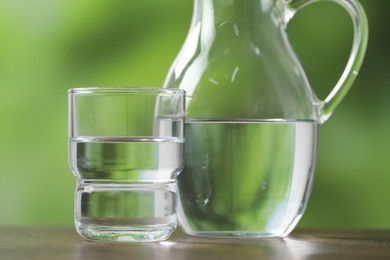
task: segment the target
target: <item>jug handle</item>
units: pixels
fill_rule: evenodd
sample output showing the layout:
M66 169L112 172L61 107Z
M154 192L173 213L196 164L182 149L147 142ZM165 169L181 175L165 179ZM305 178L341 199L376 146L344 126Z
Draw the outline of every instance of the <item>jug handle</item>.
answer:
M319 110L320 116L320 123L324 122L329 118L336 107L342 100L352 85L360 69L367 46L368 34L368 24L366 15L363 8L360 3L354 0L289 0L287 3L284 15L287 23L291 19L296 12L310 4L323 1L335 2L344 8L348 12L352 19L354 32L352 48L346 67L343 72L341 77L329 95L324 100L320 102Z

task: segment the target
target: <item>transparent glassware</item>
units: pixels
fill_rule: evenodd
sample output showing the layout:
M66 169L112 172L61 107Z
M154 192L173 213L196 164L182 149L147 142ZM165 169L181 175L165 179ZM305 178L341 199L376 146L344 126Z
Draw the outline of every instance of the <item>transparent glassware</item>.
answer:
M182 89L186 91L186 125L185 167L178 179L179 197L178 217L186 233L195 235L226 236L284 236L290 233L304 212L310 192L315 164L318 126L326 121L350 88L360 68L366 48L368 31L367 19L361 5L356 0L331 0L346 9L352 18L354 31L353 45L349 60L340 80L325 100L320 100L313 91L299 61L289 43L286 33L286 25L298 10L320 0L195 0L192 24L182 49L171 67L164 84L165 87Z
M177 200L176 177L183 168L184 124L184 91L174 89L134 88L83 88L69 90L69 165L77 181L75 196L75 225L78 233L86 239L104 241L147 242L167 239L175 231L177 224L176 210Z

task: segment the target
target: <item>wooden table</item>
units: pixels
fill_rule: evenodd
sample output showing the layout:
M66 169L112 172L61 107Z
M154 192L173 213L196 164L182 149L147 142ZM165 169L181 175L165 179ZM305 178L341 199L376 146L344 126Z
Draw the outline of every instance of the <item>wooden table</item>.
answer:
M25 259L79 259L85 260L92 259L96 260L103 259L109 260L120 259L164 259L213 259L222 260L237 259L241 260L254 259L290 259L294 260L301 259L307 260L314 259L390 259L390 231L343 231L321 230L296 230L286 238L249 239L237 238L205 238L188 236L179 230L167 241L151 243L113 243L91 242L84 240L71 228L22 228L0 227L0 260Z

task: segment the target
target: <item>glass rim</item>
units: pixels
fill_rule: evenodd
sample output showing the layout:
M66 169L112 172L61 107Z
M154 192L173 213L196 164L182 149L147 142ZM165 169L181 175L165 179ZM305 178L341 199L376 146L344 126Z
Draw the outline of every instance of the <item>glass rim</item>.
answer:
M85 87L81 88L72 88L68 90L68 94L70 95L85 94L129 94L133 93L148 94L159 94L163 93L168 94L174 94L185 95L185 91L181 89L168 88L146 87Z

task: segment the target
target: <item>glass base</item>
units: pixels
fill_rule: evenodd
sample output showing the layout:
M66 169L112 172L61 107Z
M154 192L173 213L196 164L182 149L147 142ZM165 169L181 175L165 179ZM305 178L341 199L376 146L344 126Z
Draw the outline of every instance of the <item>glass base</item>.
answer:
M229 238L234 237L255 238L260 238L279 237L284 237L288 235L288 233L278 232L261 232L253 231L255 232L245 231L197 231L195 232L186 230L185 232L190 235L194 236L205 237L214 237Z
M90 240L96 241L117 242L152 242L165 240L169 238L176 229L176 224L172 223L167 225L156 225L138 226L134 227L128 226L125 227L121 226L113 226L95 225L79 223L75 223L77 232L84 238Z
M297 215L292 215L287 218L283 218L281 221L279 218L274 219L270 219L268 223L260 228L254 229L230 230L223 230L227 227L210 226L206 229L207 228L200 229L195 226L189 224L188 219L183 213L182 207L180 205L179 210L179 222L184 232L188 234L193 236L208 237L226 237L259 238L265 238L276 237L280 238L288 236L292 231L295 227L299 221L303 213L303 207L298 212L294 211ZM197 223L201 223L199 220Z

